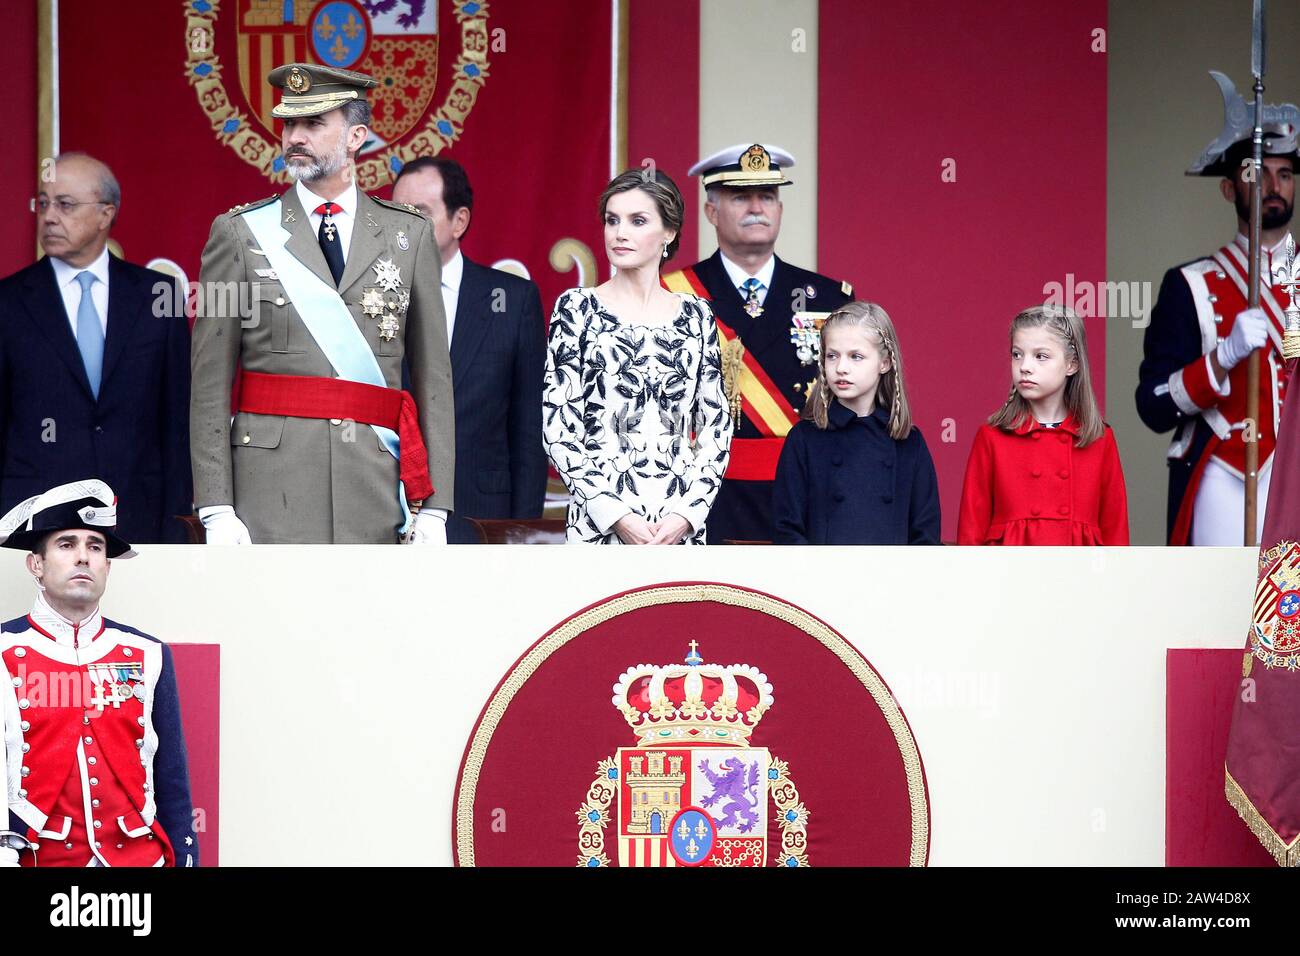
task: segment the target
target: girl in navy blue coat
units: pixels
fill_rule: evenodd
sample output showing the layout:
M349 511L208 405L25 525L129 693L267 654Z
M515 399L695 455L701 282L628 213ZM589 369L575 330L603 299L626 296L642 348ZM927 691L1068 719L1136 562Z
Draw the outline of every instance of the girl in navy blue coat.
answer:
M822 327L819 373L801 420L788 434L777 466L773 502L775 542L789 544L939 544L940 512L936 471L922 435L911 423L896 332L887 313L877 304L853 301L830 315Z

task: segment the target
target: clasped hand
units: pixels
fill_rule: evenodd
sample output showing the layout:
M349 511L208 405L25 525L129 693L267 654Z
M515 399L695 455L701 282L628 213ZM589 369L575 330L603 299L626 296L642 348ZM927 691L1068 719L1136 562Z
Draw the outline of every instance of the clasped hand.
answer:
M677 514L671 514L658 522L649 522L637 514L628 514L619 519L613 527L622 542L629 545L668 545L680 543L692 529L690 523Z

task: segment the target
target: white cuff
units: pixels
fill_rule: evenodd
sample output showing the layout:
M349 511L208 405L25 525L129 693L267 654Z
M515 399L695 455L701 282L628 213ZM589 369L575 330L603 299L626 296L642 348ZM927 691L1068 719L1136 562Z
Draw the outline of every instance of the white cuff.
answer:
M619 519L630 513L631 509L615 496L609 493L603 493L590 499L586 503L587 514L602 534L608 534Z

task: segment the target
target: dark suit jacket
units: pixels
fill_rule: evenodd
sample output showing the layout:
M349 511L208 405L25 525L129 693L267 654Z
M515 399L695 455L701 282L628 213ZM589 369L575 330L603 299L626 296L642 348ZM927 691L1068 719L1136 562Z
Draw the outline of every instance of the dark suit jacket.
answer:
M93 397L69 317L58 289L52 264L45 258L0 281L0 513L58 484L94 477L107 481L118 497L117 533L132 543L184 542L183 526L171 516L192 512L188 422L190 373L188 324L183 309L177 310L174 278L109 256L109 302L100 395Z
M447 525L450 543L469 543L478 540L464 518L538 518L542 515L547 477L547 463L542 444L542 397L547 329L537 286L533 282L465 260L451 345L456 440L455 513Z

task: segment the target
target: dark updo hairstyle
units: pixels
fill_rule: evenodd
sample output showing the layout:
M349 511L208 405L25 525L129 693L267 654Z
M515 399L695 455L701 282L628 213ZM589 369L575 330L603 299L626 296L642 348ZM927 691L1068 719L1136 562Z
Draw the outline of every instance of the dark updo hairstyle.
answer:
M684 205L680 192L672 179L655 168L647 168L627 170L614 178L601 194L599 204L600 217L603 222L609 200L614 195L636 189L640 189L652 198L665 227L675 232L674 239L669 243L667 259L671 259L675 254L679 245L684 214Z

